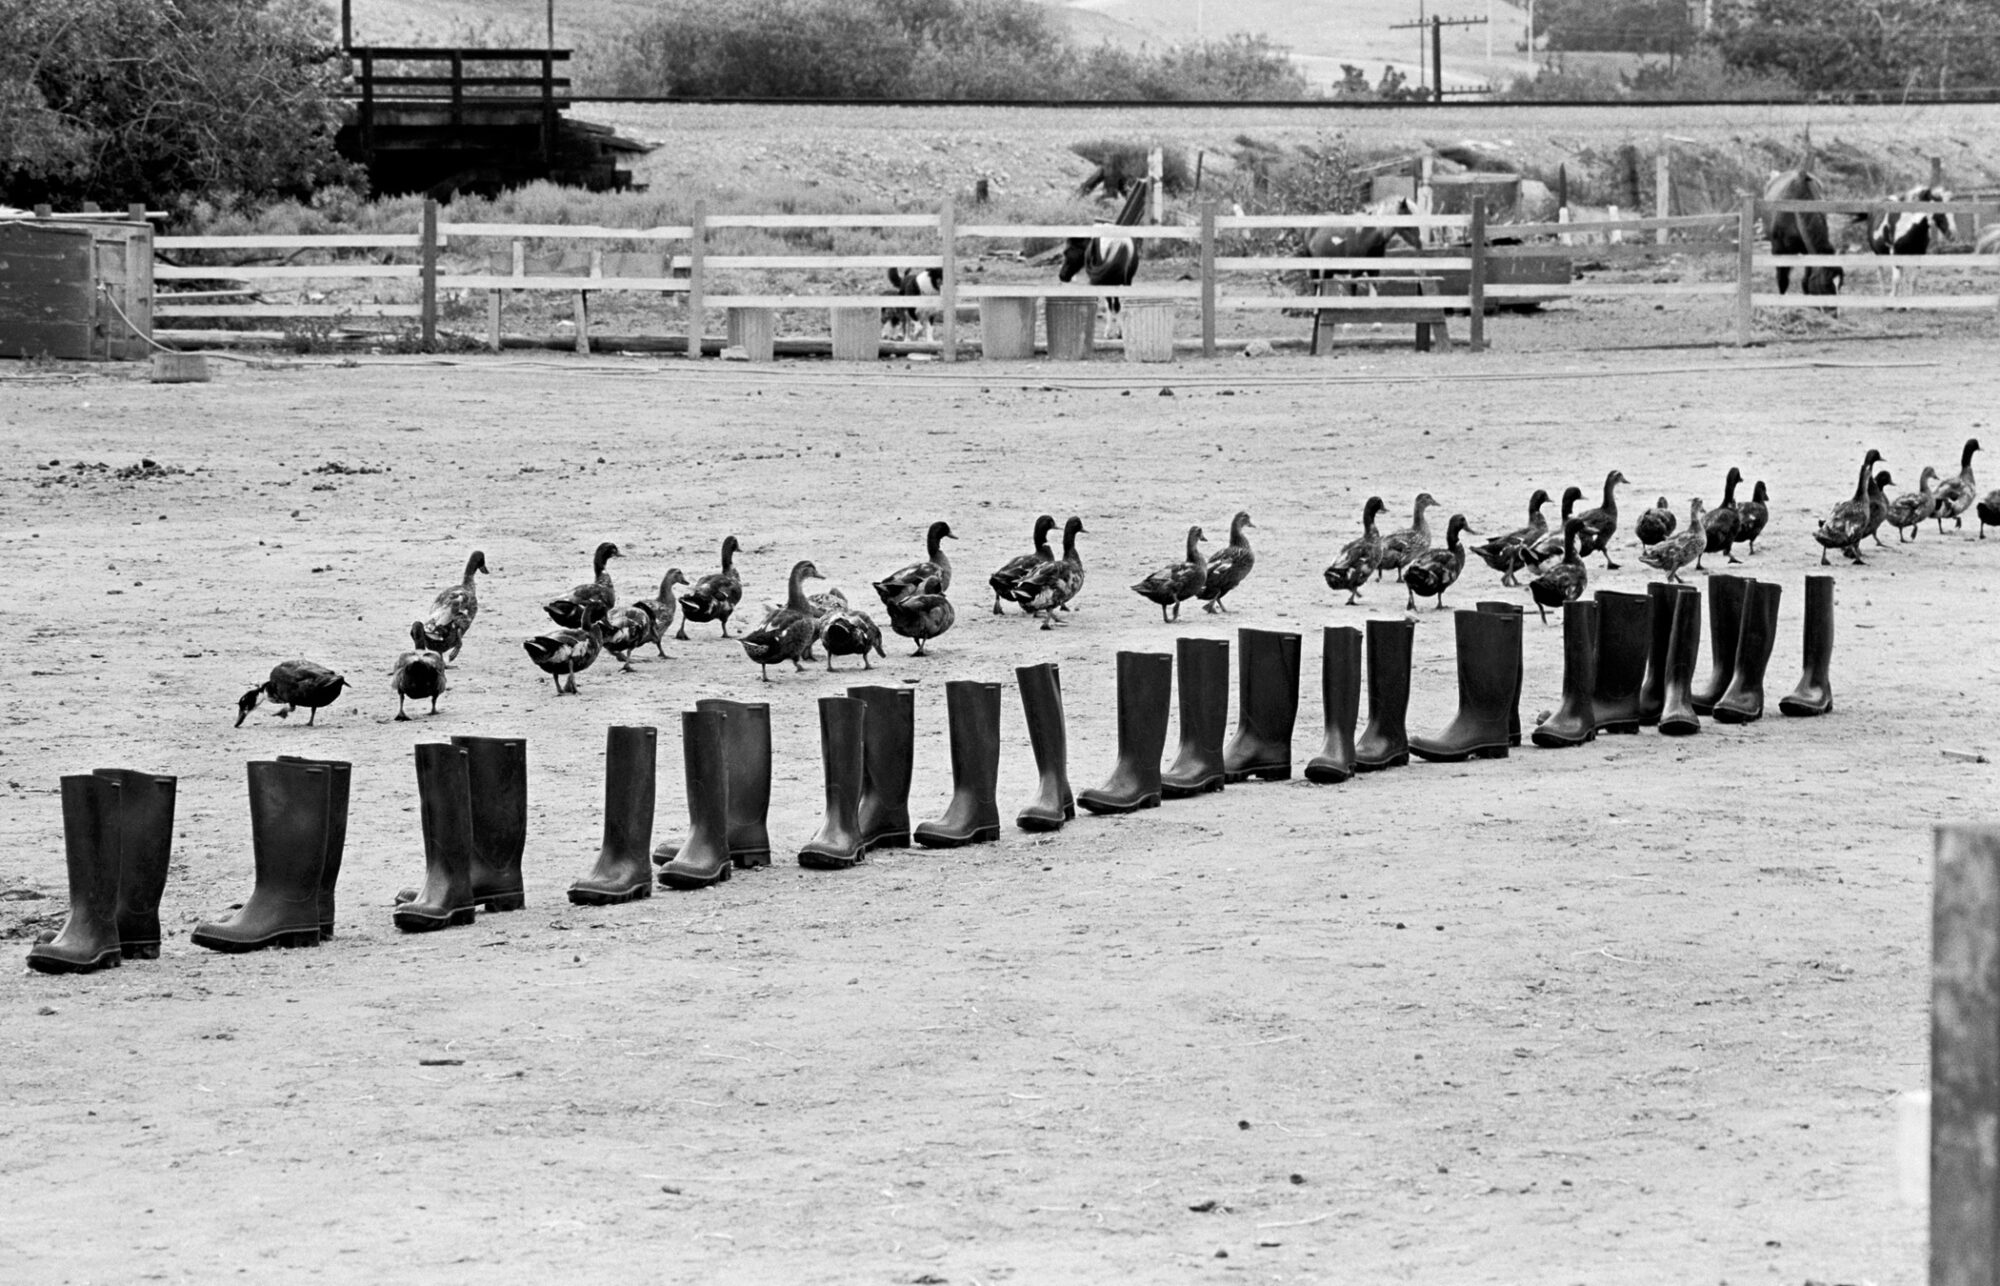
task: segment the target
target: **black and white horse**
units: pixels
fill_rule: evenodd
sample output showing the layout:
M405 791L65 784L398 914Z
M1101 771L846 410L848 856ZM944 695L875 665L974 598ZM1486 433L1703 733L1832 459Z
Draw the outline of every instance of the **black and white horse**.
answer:
M1102 236L1067 238L1063 249L1058 276L1060 282L1069 283L1080 271L1091 286L1126 287L1136 278L1143 248L1138 237ZM1129 191L1114 224L1104 225L1109 228L1134 226L1142 222L1151 194L1149 180L1137 184ZM1104 299L1106 338L1118 338L1121 327L1120 301L1115 295Z
M1805 254L1832 255L1835 251L1825 214L1816 212L1800 213L1786 211L1774 215L1770 222L1771 253L1778 256ZM1776 173L1768 183L1764 193L1765 201L1821 201L1826 199L1822 185L1816 176L1804 169ZM1811 266L1802 269L1802 293L1809 295L1839 295L1845 270L1837 266ZM1787 292L1792 269L1779 265L1776 272L1779 295Z
M1868 228L1869 248L1877 255L1895 258L1924 255L1930 250L1934 233L1939 241L1951 241L1955 235L1955 224L1949 212L1942 211L1932 214L1904 210L1887 213ZM1905 203L1944 203L1952 200L1950 192L1925 184L1896 195L1892 199ZM1891 295L1900 294L1905 270L1901 266L1891 263ZM1913 291L1916 271L1913 266L1909 271Z
M935 342L935 323L942 314L936 304L888 310L885 320L885 337L889 337L890 329L896 330L903 342L909 342L914 329L921 321L924 343ZM935 299L941 292L942 268L900 269L890 267L887 274L894 294L911 298L929 297Z

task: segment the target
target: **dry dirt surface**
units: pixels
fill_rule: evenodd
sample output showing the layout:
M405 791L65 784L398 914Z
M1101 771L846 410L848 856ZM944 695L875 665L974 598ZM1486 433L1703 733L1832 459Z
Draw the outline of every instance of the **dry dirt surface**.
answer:
M1737 351L1360 353L1256 362L756 367L628 357L222 363L214 383L156 387L132 369L17 366L0 374L7 595L0 599L0 935L17 963L0 978L0 1278L25 1282L274 1280L936 1282L1268 1281L1912 1283L1924 1277L1923 1216L1895 1196L1895 1096L1926 1084L1931 825L1994 816L1997 769L1941 753L1991 748L2000 542L1951 529L1838 566L1837 713L1452 766L1421 764L1332 787L1269 783L958 852L884 852L843 874L793 864L822 806L815 699L863 679L916 686L919 819L949 796L944 680L1007 684L1000 799L1009 819L1034 782L1011 667L1061 663L1075 785L1099 782L1115 758L1113 654L1257 625L1306 635L1297 760L1318 749L1320 628L1404 610L1391 582L1340 608L1319 577L1373 492L1400 517L1421 488L1485 533L1519 524L1527 492L1627 473L1626 520L1655 495L1714 498L1730 464L1771 486L1772 527L1743 570L1785 586L1771 700L1794 682L1814 518L1846 495L1867 446L1905 483L1985 435L2000 387L1985 334ZM519 646L608 538L621 596L651 589L671 564L698 575L733 531L753 601L804 556L853 593L913 557L935 517L957 528L959 624L920 659L898 638L872 675L774 672L770 683L710 627L625 674L603 661L560 699ZM675 714L703 695L770 701L776 733L775 864L708 891L595 910L564 899L597 853L607 724L661 727L657 837L686 825ZM108 764L176 773L181 793L162 958L83 978L30 975L18 961L67 904L56 777ZM529 908L430 936L395 932L388 903L422 871L411 744L459 733L526 735L530 744ZM186 938L251 885L243 763L287 752L356 762L337 938L320 949L222 957ZM490 561L479 617L437 716L396 724L385 675L415 618L476 546ZM1177 555L1189 522L1219 533L1238 507L1254 513L1260 560L1226 620L1191 611L1172 628L1124 586ZM989 615L982 585L1042 511L1083 516L1089 582L1067 626ZM232 730L237 695L300 653L344 670L356 687L312 725L260 711ZM1419 607L1411 729L1440 727L1456 702L1450 618ZM1527 622L1525 712L1559 699L1560 628ZM1625 535L1591 584L1637 590L1650 578ZM1476 563L1446 603L1516 597Z

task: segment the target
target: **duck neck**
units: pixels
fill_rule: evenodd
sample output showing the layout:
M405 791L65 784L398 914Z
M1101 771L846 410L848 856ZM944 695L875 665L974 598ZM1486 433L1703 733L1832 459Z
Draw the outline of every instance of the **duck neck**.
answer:
M1615 512L1615 494L1616 480L1607 477L1604 487L1602 508L1608 511Z
M1186 547L1186 561L1199 567L1205 565L1198 548L1199 537L1191 531L1188 537Z
M1856 491L1853 498L1857 501L1867 501L1871 480L1871 470L1874 460L1864 460L1859 473Z
M803 589L804 573L795 569L789 580L787 606L789 610L811 614L811 605Z
M475 580L481 561L480 556L476 554L468 558L462 577L462 588L469 592L474 590Z

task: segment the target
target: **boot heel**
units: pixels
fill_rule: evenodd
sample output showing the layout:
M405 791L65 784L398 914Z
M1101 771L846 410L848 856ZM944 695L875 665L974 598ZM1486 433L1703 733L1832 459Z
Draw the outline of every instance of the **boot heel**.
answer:
M131 943L121 945L120 951L123 959L132 959L155 960L159 958L161 949L159 943L151 943L143 944Z
M319 930L316 926L309 930L298 930L281 933L272 941L272 945L282 949L317 948L321 942Z
M1480 748L1473 751L1473 757L1484 759L1505 759L1509 757L1509 748L1504 745L1491 747Z
M912 845L912 838L910 830L900 830L869 839L864 846L864 851L872 851L876 849L909 849Z
M526 907L525 894L516 894L495 895L481 900L476 904L478 909L491 913L521 911Z
M724 862L713 876L699 876L664 867L659 873L658 882L661 886L682 891L694 890L725 882L731 878L733 867ZM650 889L639 896L650 896Z
M1356 771L1364 773L1404 767L1408 765L1410 757L1407 752L1402 752L1378 762L1366 762L1357 760L1355 764Z
M1292 771L1289 765L1283 767L1253 770L1250 775L1266 781L1288 781L1292 775Z
M1140 810L1149 809L1155 809L1161 807L1161 794L1151 794L1140 799L1137 806Z
M731 852L731 863L738 869L751 869L767 867L771 864L771 851L767 850Z

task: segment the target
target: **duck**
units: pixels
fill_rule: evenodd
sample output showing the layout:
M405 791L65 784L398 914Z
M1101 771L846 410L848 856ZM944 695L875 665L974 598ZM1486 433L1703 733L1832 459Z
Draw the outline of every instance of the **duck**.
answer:
M1184 560L1162 567L1131 586L1135 593L1160 606L1163 623L1169 623L1168 608L1172 608L1172 620L1177 620L1181 603L1190 598L1200 595L1208 578L1208 563L1197 547L1205 538L1202 528L1198 525L1188 528Z
M668 629L674 624L677 613L677 602L671 592L674 586L685 586L689 583L680 567L672 567L663 575L656 598L638 601L637 605L648 609L653 617L650 637L644 641L652 641L661 657L665 658L663 640Z
M1738 539L1746 544L1750 553L1755 554L1755 543L1769 522L1768 493L1765 482L1759 480L1754 485L1752 499L1737 505L1742 521Z
M1518 586L1517 573L1529 564L1529 554L1538 542L1548 531L1548 524L1540 509L1550 498L1546 490L1538 488L1530 495L1527 526L1493 537L1471 548L1489 568L1502 573L1502 585Z
M1582 499L1584 493L1580 487L1572 485L1565 488L1562 496L1560 524L1537 542L1529 554L1529 561L1538 567L1549 559L1561 556L1564 546L1564 531L1577 503Z
M404 707L407 698L430 699L431 705L430 714L436 714L436 703L447 687L445 660L436 649L431 647L425 621L420 620L412 623L410 632L413 650L399 654L391 673L391 690L398 695L399 705L395 721L410 721Z
M1197 592L1207 613L1227 612L1224 597L1244 581L1255 567L1255 554L1244 531L1255 526L1248 511L1239 511L1231 521L1229 544L1209 555L1204 583Z
M1085 570L1076 546L1076 536L1087 533L1080 518L1073 515L1065 523L1061 556L1044 565L1037 566L1021 579L1014 591L1013 599L1029 613L1042 615L1042 629L1052 629L1056 610L1068 610L1068 604L1076 598L1085 583Z
M1635 534L1643 547L1657 544L1672 534L1679 522L1665 495L1657 499L1654 507L1641 514L1634 524Z
M1403 578L1408 594L1407 610L1415 610L1414 598L1419 595L1436 598L1436 608L1442 609L1442 595L1457 580L1463 569L1466 553L1460 542L1460 534L1471 531L1464 514L1454 514L1447 527L1446 546L1442 549L1426 550L1406 567Z
M734 534L726 536L721 546L720 571L702 576L679 599L682 610L682 622L674 637L680 641L686 641L685 627L688 621L703 622L716 621L725 637L729 636L728 622L743 596L743 583L734 568L734 557L740 547L738 539Z
M1741 536L1742 518L1738 510L1734 492L1742 480L1741 470L1733 466L1727 471L1722 501L1714 510L1707 511L1706 544L1703 553L1720 552L1730 564L1742 561L1733 554L1733 546ZM1705 570L1698 556L1696 563L1696 570Z
M947 522L941 520L931 523L926 538L927 559L899 569L873 585L885 604L901 598L931 577L937 577L945 590L949 589L952 579L951 562L941 546L944 539L957 539Z
M1428 492L1421 492L1414 501L1412 526L1385 536L1377 568L1377 579L1383 570L1397 570L1397 580L1403 579L1403 568L1430 548L1433 537L1424 511L1438 503Z
M1036 518L1033 529L1031 552L1015 556L993 573L988 582L995 592L993 615L1004 615L1003 603L1012 598L1012 591L1022 577L1035 567L1054 561L1054 554L1048 543L1048 534L1057 524L1053 515L1043 514Z
M447 661L455 661L462 647L464 638L476 619L479 608L474 576L488 572L484 551L475 550L468 557L460 584L441 591L436 595L429 613L420 623L424 632L425 650L444 654Z
M1342 548L1323 573L1327 586L1335 592L1345 590L1350 595L1345 606L1357 603L1360 590L1376 573L1383 550L1384 541L1376 526L1376 516L1386 508L1381 496L1371 496L1364 505L1362 516L1363 531Z
M1678 573L1681 568L1698 563L1707 546L1707 514L1699 497L1690 500L1690 515L1687 529L1640 552L1640 562L1664 571L1669 583L1684 584Z
M838 655L859 655L863 661L865 669L873 669L868 657L870 650L886 659L880 628L866 612L843 606L820 618L818 629L827 654L826 661L828 671L832 671L834 657Z
M581 630L593 621L602 621L616 603L615 587L607 570L608 559L622 556L617 544L607 541L598 545L593 557L594 581L575 586L566 594L545 604L544 610L553 622L562 629Z
M264 699L281 704L284 708L277 712L278 718L287 718L295 708L303 707L309 710L308 726L312 726L318 709L331 704L348 684L344 677L332 670L309 660L293 659L276 664L264 682L245 693L238 701L238 716L235 726L240 727L248 713Z
M813 656L812 648L818 630L818 621L803 590L803 581L822 578L812 560L801 560L794 565L788 579L788 591L785 607L770 615L761 625L744 636L741 641L747 658L759 665L763 680L768 682L768 666L790 660L798 672L803 670L802 660Z
M1607 548L1618 526L1618 513L1615 498L1615 486L1630 481L1619 471L1614 469L1607 475L1604 487L1602 504L1579 515L1585 529L1579 554L1586 557L1592 553L1602 553L1608 570L1616 570L1620 567L1612 560Z
M1936 468L1926 465L1921 472L1918 492L1906 492L1890 501L1887 517L1887 522L1898 530L1899 543L1906 543L1905 532L1910 533L1907 539L1913 541L1920 531L1922 522L1930 518L1935 507L1935 496L1931 485L1937 477Z
M1879 537L1879 528L1887 519L1889 504L1886 492L1895 483L1889 471L1881 470L1874 474L1868 493L1869 515L1864 535L1873 537L1878 546L1886 547Z
M1814 539L1822 545L1822 566L1828 565L1827 553L1838 547L1855 563L1866 563L1859 554L1858 543L1865 537L1869 518L1869 493L1872 467L1882 459L1880 451L1871 447L1864 456L1853 497L1837 505L1813 533Z
M1979 524L1979 538L1983 540L1986 536L1985 528L1989 526L2000 527L2000 488L1987 493L1976 502L1975 508Z
M620 661L620 672L632 672L630 653L656 639L662 628L649 602L642 601L614 608L603 620L603 648Z
M1533 579L1529 585L1530 594L1540 610L1542 622L1546 625L1548 608L1563 606L1580 598L1587 584L1587 570L1576 550L1577 540L1583 529L1579 518L1565 520L1563 533L1564 547L1561 563Z
M1972 506L1977 494L1971 458L1981 448L1977 439L1968 439L1962 451L1960 472L1956 477L1942 481L1935 490L1935 509L1933 515L1938 527L1939 535L1943 534L1943 520L1948 517L1953 519L1955 528L1962 528L1962 517Z
M887 604L890 626L894 633L916 641L915 655L926 655L925 644L949 630L955 622L955 609L944 593L943 578L933 575L898 599Z
M603 648L604 626L602 621L594 620L584 629L563 628L527 639L522 643L533 664L553 678L557 695L578 693L574 674L590 667L598 658Z

